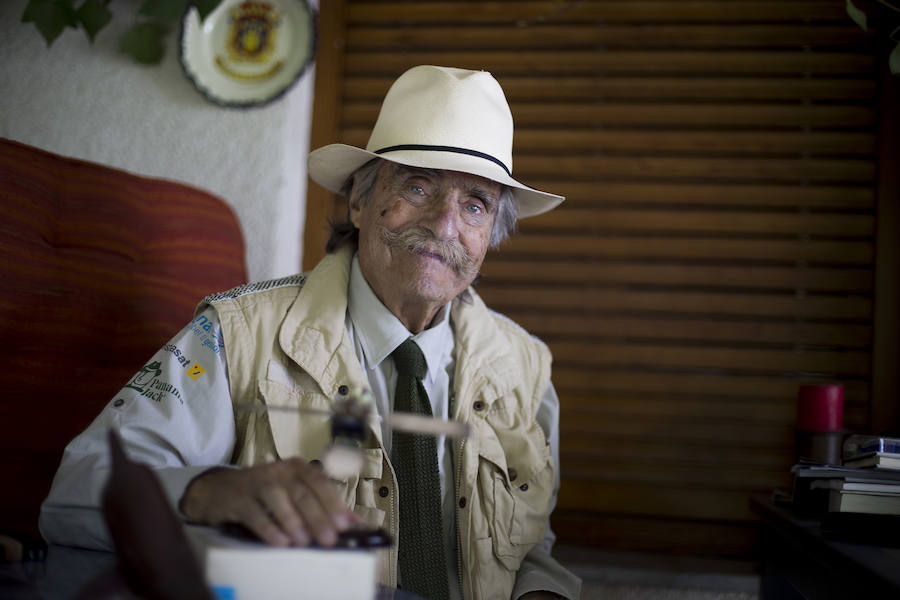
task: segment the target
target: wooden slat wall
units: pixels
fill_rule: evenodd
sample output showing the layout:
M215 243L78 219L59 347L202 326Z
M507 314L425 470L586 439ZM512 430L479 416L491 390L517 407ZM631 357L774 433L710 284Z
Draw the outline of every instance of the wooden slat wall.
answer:
M479 288L488 303L548 342L554 354L554 382L561 397L563 484L554 525L562 541L624 548L739 555L751 553L756 535L748 497L789 483L797 385L808 381L839 381L845 385L845 425L861 431L869 427L875 215L876 81L872 38L848 20L843 0L668 0L447 2L355 0L323 6L323 21L340 14L344 37L338 43L322 38L323 47L342 54L339 97L317 97L316 119L336 123L342 142L363 146L391 80L410 66L427 63L490 70L504 86L516 121L514 175L533 186L569 197L558 210L520 222L520 234L487 258ZM346 208L336 201L330 214L340 217Z

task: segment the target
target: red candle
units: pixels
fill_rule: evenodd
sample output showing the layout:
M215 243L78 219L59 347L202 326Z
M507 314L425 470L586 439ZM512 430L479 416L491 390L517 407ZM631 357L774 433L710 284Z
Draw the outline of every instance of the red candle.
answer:
M841 430L843 423L843 387L839 384L820 384L816 385L803 385L799 388L797 408L797 422L796 426L797 430L821 432Z

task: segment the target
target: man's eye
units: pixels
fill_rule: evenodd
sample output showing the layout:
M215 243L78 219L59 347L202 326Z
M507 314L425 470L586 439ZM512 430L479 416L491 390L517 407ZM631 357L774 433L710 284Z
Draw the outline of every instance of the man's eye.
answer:
M411 193L418 195L424 195L425 191L423 187L416 185L409 185L408 188Z
M469 213L474 214L479 214L483 213L483 209L480 205L476 204L467 204L466 209Z

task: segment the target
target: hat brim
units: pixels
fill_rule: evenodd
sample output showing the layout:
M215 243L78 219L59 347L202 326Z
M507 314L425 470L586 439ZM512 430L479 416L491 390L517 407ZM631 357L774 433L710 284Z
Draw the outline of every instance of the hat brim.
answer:
M423 168L459 171L484 177L510 187L518 203L518 217L523 218L537 215L553 209L563 201L564 197L534 189L515 180L497 165L478 157L452 152L428 150L403 150L393 151L388 154L378 154L367 150L344 144L331 144L310 152L308 160L308 175L321 186L333 192L339 192L348 178L359 168L374 158L380 158L404 165Z

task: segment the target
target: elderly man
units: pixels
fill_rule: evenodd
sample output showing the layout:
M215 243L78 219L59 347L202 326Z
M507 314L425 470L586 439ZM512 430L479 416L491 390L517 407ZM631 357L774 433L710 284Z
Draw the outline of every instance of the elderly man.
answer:
M396 541L380 565L380 581L431 598L578 598L580 582L550 557L553 536L548 523L558 487L557 429L558 401L550 381L550 355L545 345L505 318L488 310L471 287L488 248L498 245L513 229L517 218L538 214L556 206L563 198L528 188L511 177L512 118L501 88L489 73L421 65L404 73L388 92L366 150L334 143L311 153L309 175L323 186L348 197L348 222L334 224L327 256L307 275L248 285L206 298L193 320L133 378L87 430L69 444L41 516L41 530L51 542L103 548L110 544L98 507L107 469L105 430L117 427L131 456L154 467L173 506L189 519L210 524L240 523L272 545L334 545L341 532L363 523L386 528ZM358 474L334 480L316 464L331 440L328 420L316 414L355 387L371 390L379 415L411 411L467 423L471 434L463 441L391 431L388 419L372 423ZM293 413L268 407L302 409Z

